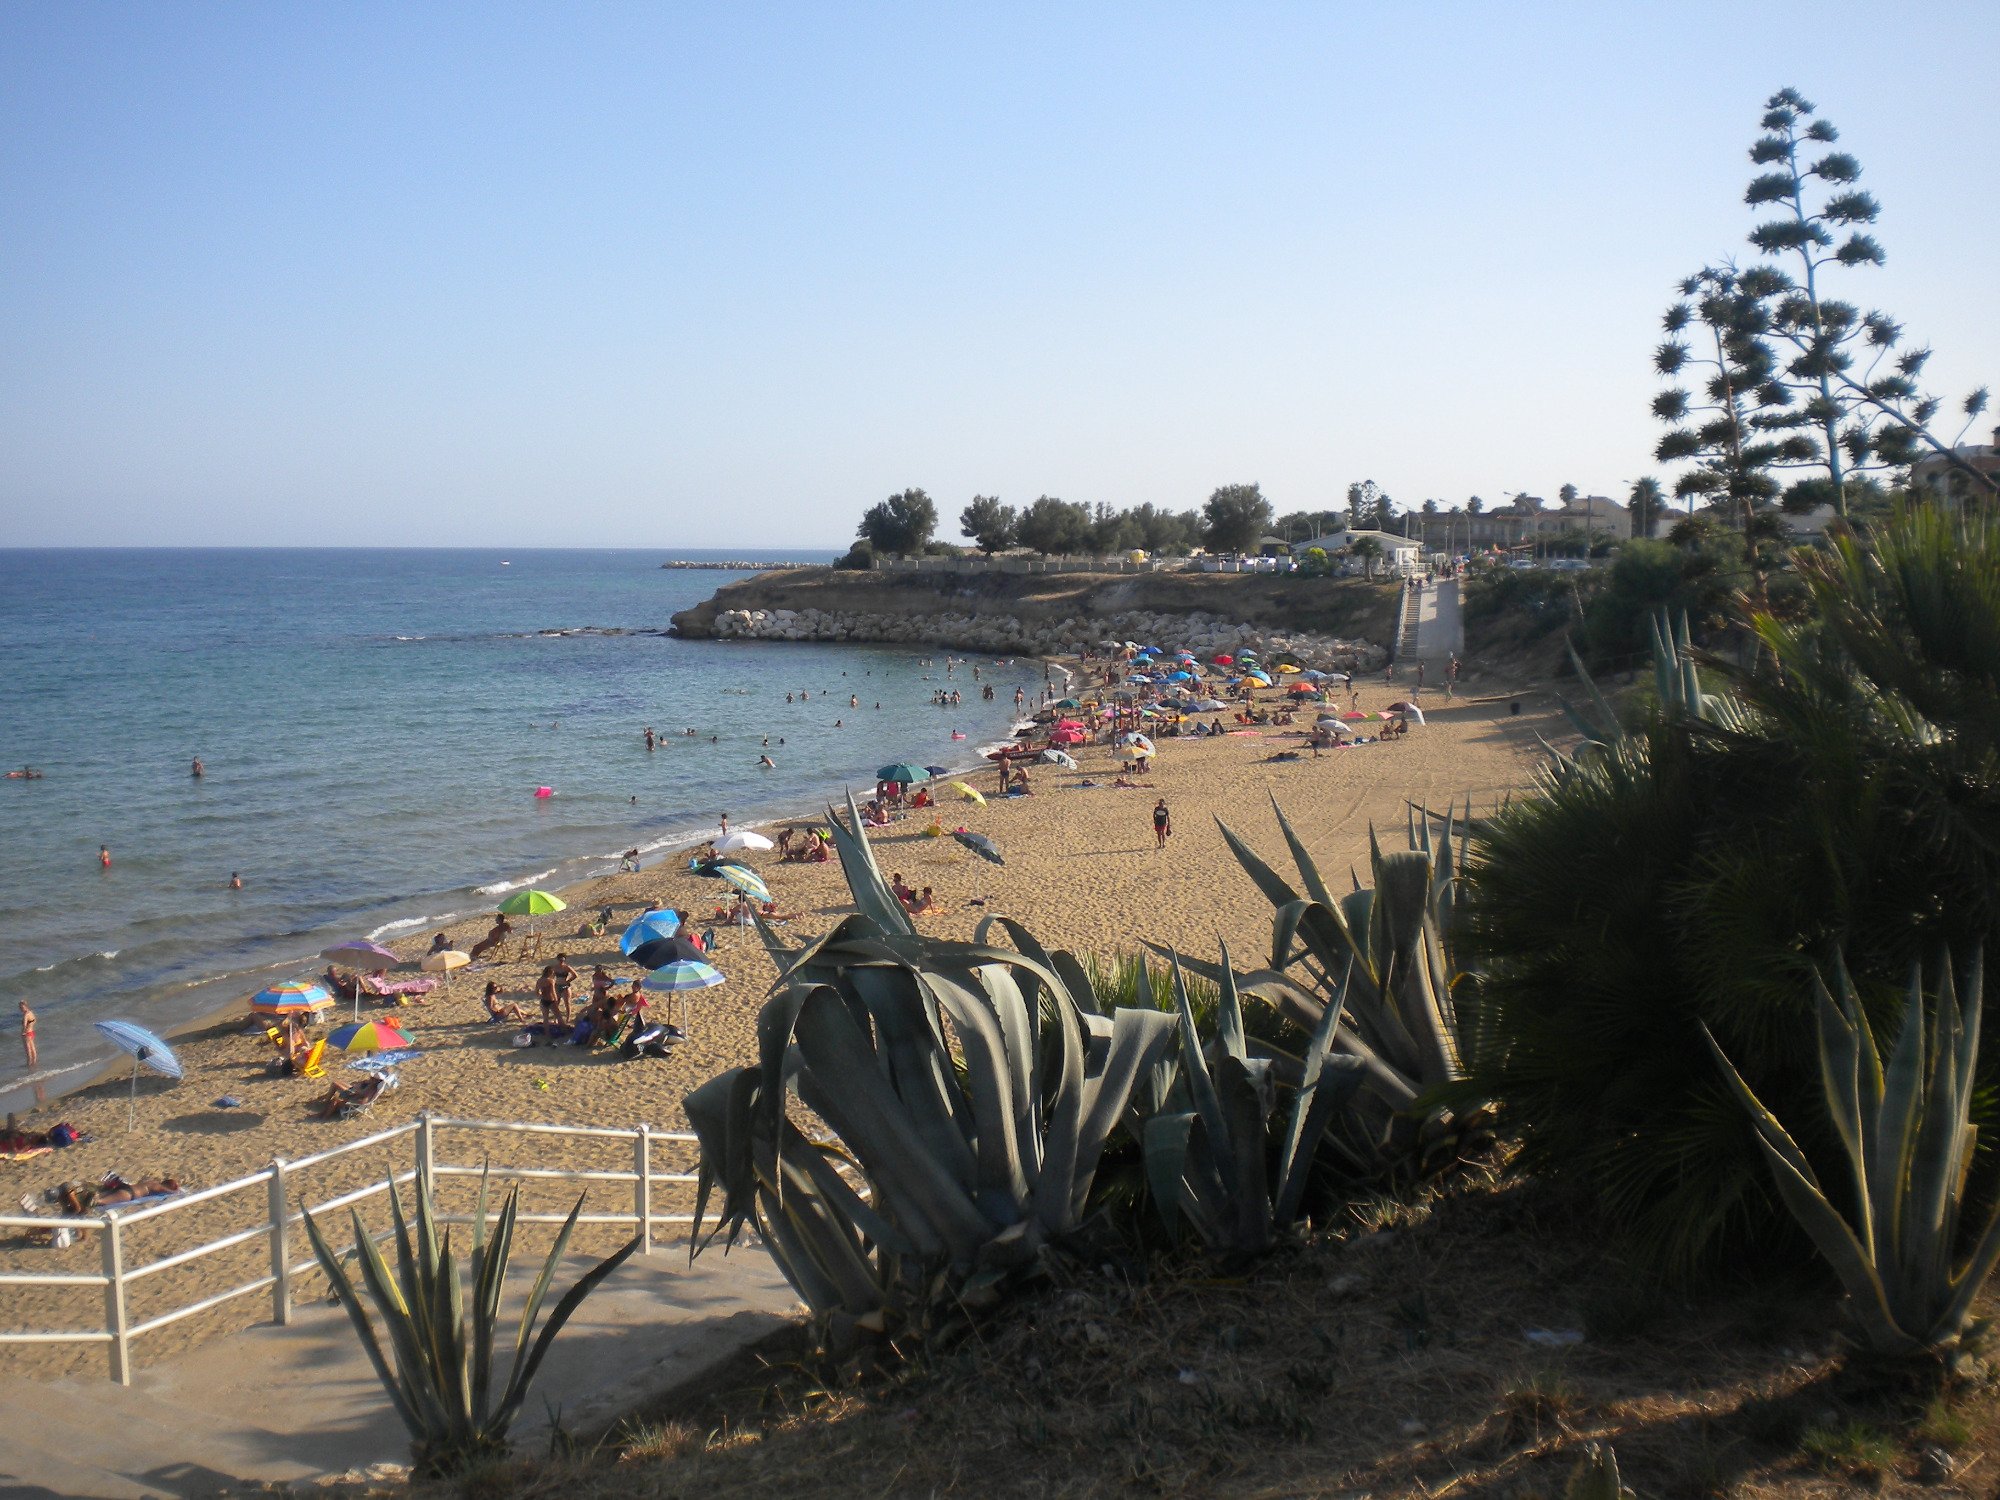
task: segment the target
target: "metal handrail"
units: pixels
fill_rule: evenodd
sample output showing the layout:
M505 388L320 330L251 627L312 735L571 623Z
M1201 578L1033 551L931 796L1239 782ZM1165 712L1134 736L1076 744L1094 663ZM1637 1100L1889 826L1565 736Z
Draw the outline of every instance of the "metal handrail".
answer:
M655 1185L687 1186L699 1181L696 1172L654 1172L650 1156L654 1142L699 1144L691 1131L655 1131L648 1125L626 1128L450 1118L425 1113L412 1121L293 1160L278 1158L256 1173L163 1201L84 1217L0 1216L0 1228L93 1231L101 1235L103 1266L100 1272L0 1272L0 1286L96 1287L104 1290L105 1326L101 1329L0 1331L0 1344L105 1343L109 1350L111 1379L130 1384L132 1340L237 1299L268 1290L272 1296L272 1322L291 1323L293 1278L319 1270L317 1259L291 1260L288 1232L310 1212L315 1216L375 1198L415 1179L488 1175L518 1181L561 1181L630 1186L633 1197L628 1211L579 1213L577 1223L632 1226L648 1252L655 1224L692 1224L693 1214L656 1212L651 1198ZM437 1160L436 1135L439 1130L575 1138L629 1143L634 1152L631 1168L479 1167ZM135 1323L129 1317L127 1292L133 1284L223 1251L261 1240L270 1244L270 1272ZM136 1265L128 1264L125 1234L137 1226L260 1187L266 1190L266 1210L259 1223ZM417 1162L380 1180L313 1204L294 1202L293 1180L302 1170L413 1135ZM566 1214L520 1212L518 1224L562 1224ZM470 1223L472 1214L439 1215L444 1223ZM385 1231L368 1236L379 1243L393 1232Z

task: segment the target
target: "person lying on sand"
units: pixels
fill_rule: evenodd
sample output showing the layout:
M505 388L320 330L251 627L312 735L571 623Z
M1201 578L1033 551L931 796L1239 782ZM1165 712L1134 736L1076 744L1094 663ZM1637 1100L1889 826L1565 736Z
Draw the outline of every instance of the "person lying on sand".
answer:
M75 1216L145 1198L180 1192L181 1185L175 1177L144 1178L134 1183L115 1173L110 1173L96 1186L67 1182L60 1187L58 1199L66 1213Z

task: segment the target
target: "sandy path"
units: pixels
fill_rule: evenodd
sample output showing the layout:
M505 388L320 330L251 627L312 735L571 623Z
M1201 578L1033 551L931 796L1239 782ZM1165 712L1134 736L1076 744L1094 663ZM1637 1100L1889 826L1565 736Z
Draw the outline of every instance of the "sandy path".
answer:
M1282 764L1264 758L1298 743L1279 730L1201 741L1168 739L1144 790L1111 790L1113 752L1088 748L1078 774L1036 767L1036 795L978 806L950 801L945 822L990 835L1006 855L1004 869L978 860L952 841L921 838L918 817L874 837L882 868L935 888L941 910L924 925L942 936L968 937L986 911L1021 918L1046 945L1109 955L1137 949L1146 938L1212 956L1220 933L1249 965L1268 936L1269 907L1232 860L1214 824L1218 814L1283 867L1269 796L1275 793L1330 876L1365 867L1370 823L1400 847L1406 802L1490 806L1525 783L1540 754L1534 731L1553 732L1544 713L1499 702L1443 707L1400 743L1361 746ZM325 1085L268 1075L269 1047L233 1019L180 1039L188 1080L140 1084L138 1129L126 1133L124 1083L104 1082L52 1104L33 1124L65 1118L97 1136L95 1143L0 1169L8 1201L62 1179L171 1171L194 1185L210 1185L413 1118L424 1108L461 1117L684 1128L681 1096L717 1071L752 1058L755 1014L776 974L754 931L720 927L716 961L729 983L695 996L692 1035L668 1060L630 1060L561 1048L513 1049L510 1028L485 1024L477 999L487 977L497 977L510 998L527 1001L539 963L517 961L460 971L446 998L400 1012L425 1051L366 1120L337 1125L309 1120L305 1103ZM619 918L608 939L565 939L561 945L582 972L599 960L620 973L614 936L650 896L695 913L698 928L720 899L721 883L692 877L674 860L639 874L591 881L563 893L574 910L541 921L546 933L574 933L579 919L608 904ZM816 937L849 908L838 865L782 865L756 855L784 909L800 914L787 931ZM153 1278L139 1293L134 1318L263 1273L266 1253L256 1242ZM0 1326L102 1326L101 1292L9 1290ZM148 1337L138 1355L149 1363L194 1339L266 1316L267 1300L256 1294ZM64 1251L0 1242L0 1270L94 1271L100 1262L94 1241ZM0 1362L21 1373L103 1369L100 1350L13 1345ZM313 1179L314 1200L385 1174L389 1159L379 1152ZM132 1237L141 1261L191 1243L193 1211ZM261 1197L248 1194L201 1217L202 1236L260 1222ZM1156 796L1167 798L1176 830L1168 851L1154 850L1149 814ZM624 1166L618 1154L563 1152L563 1164ZM471 947L487 926L484 920L451 929L454 946ZM211 1107L225 1093L244 1101L238 1110ZM428 944L427 932L402 945L414 956ZM494 1153L494 1161L528 1165L527 1155ZM991 793L997 777L983 772L975 784ZM1075 789L1088 776L1107 786Z

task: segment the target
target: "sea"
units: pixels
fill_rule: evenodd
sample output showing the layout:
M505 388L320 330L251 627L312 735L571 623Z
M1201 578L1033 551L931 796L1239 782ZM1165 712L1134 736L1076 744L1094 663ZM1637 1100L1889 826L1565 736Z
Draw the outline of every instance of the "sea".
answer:
M1015 686L1040 695L1041 664L977 662L995 700L938 652L855 645L689 641L664 635L669 619L738 574L660 564L720 560L725 554L631 550L0 550L0 766L44 773L0 782L0 1104L17 1109L87 1081L112 1054L91 1023L116 1017L168 1032L272 982L315 967L319 950L355 937L389 940L484 911L520 886L552 887L608 871L635 845L649 864L717 831L821 809L848 786L865 795L883 762L970 767L1011 728ZM17 1030L20 1000L38 1013L39 1067L27 1069ZM825 562L832 553L751 551L730 560ZM956 710L934 706L932 695L956 686L965 700Z

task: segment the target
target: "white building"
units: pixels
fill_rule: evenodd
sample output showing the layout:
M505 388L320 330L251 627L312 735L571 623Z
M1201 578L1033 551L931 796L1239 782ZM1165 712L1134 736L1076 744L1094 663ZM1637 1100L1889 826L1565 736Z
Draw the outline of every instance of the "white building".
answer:
M1372 538L1380 545L1382 558L1388 571L1404 577L1419 570L1424 545L1417 539L1371 529L1344 528L1339 531L1292 545L1292 557L1301 559L1307 551L1318 547L1330 557L1349 552L1355 543L1365 538Z

